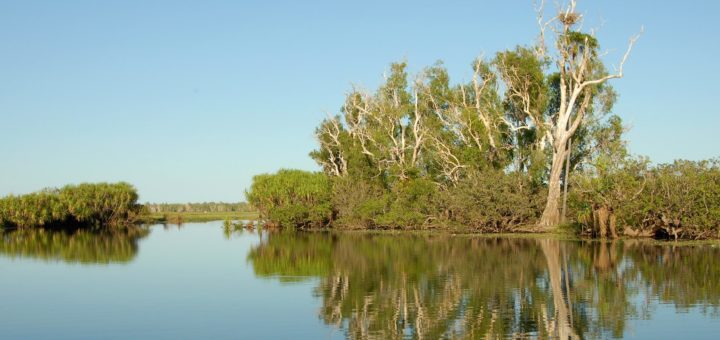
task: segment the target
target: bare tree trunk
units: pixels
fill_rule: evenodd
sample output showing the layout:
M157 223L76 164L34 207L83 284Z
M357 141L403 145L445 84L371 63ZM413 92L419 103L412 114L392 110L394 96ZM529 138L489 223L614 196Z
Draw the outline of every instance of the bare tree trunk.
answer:
M554 154L551 169L550 176L548 180L548 198L539 225L543 227L553 227L559 224L560 220L559 201L561 194L561 186L560 179L565 159L566 152L563 147L562 150L559 150Z
M567 199L568 187L569 177L570 165L570 161L572 146L572 139L570 138L567 143L567 153L565 167L564 178L563 201L561 221L562 223L566 223Z

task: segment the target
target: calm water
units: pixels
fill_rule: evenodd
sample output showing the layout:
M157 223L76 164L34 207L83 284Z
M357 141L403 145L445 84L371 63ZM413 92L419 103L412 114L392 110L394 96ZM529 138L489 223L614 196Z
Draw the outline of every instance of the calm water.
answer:
M720 319L720 247L711 245L675 247L628 241L611 243L440 235L336 234L313 233L291 234L224 233L219 222L169 227L155 226L149 231L121 235L69 234L41 232L4 234L0 249L0 339L54 338L249 338L285 339L402 338L566 337L585 338L719 338Z

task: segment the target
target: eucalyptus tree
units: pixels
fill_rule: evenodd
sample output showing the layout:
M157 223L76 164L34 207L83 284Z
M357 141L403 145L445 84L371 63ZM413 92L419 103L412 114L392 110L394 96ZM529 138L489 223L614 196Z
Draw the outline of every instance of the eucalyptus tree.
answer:
M439 177L438 182L448 182L453 185L470 172L492 168L499 169L505 167L512 146L502 119L503 115L502 103L498 91L497 77L493 72L490 64L478 58L473 64L473 75L470 83L451 86L446 69L440 64L427 68L421 76L422 81L418 85L421 104L428 113L426 123L429 133L428 152Z
M478 59L473 64L472 80L466 84L451 85L447 72L440 63L429 67L409 82L405 63L392 64L388 76L375 93L354 89L347 95L341 114L324 120L315 132L321 148L310 154L330 176L377 181L386 189L392 189L396 184L419 178L432 181L442 189L455 188L461 180L489 169L522 173L531 177L535 186L548 186L547 199L539 225L550 227L558 224L560 217L558 204L563 180L563 163L574 153L574 165L586 158L590 126L599 122L599 117L611 111L616 95L606 81L623 76L623 66L637 38L633 37L615 73L608 73L602 62L599 44L593 32L585 33L578 29L583 18L576 10L576 1L571 1L567 7L547 21L542 18L542 5L539 11L540 37L538 45L500 52L491 60ZM552 50L545 46L545 31L552 31ZM571 151L569 143L572 138L574 147Z
M559 202L561 191L561 178L564 163L569 152L566 144L586 121L586 116L597 102L593 99L601 98L602 86L609 80L623 77L623 67L639 35L631 37L628 47L614 73L606 72L600 59L599 45L592 31L588 33L581 32L579 27L582 21L582 15L576 11L576 1L572 0L566 7L546 22L542 16L542 5L539 10L540 38L535 52L538 58L546 61L556 68L558 84L557 91L557 107L553 107L543 116L533 121L544 135L544 141L550 146L551 162L547 181L548 189L548 199L539 224L546 227L556 226L560 221ZM526 89L527 78L513 76L512 69L507 80L508 88L512 91L516 91L521 103L532 107L533 93ZM549 28L554 36L554 48L550 51L545 45L545 32Z
M373 167L381 174L402 179L408 178L410 169L416 166L419 160L420 151L425 139L421 113L417 109L417 101L413 101L407 82L406 63L396 63L391 65L391 71L384 84L373 94L357 89L348 94L343 109L343 117L331 117L322 122L316 133L322 149L310 154L323 168L325 172L335 176L344 176L348 171L348 159L358 152L364 156L365 162Z
M467 170L491 167L503 167L506 156L511 147L506 137L501 100L497 91L497 82L489 64L478 59L473 65L473 79L467 84L452 85L446 69L439 63L427 68L418 74L411 83L408 79L405 63L394 63L385 81L374 94L354 88L346 97L341 116L330 117L322 122L315 132L321 148L310 154L328 175L339 177L352 173L353 177L380 176L392 181L402 181L416 177L428 177L441 186L455 185Z

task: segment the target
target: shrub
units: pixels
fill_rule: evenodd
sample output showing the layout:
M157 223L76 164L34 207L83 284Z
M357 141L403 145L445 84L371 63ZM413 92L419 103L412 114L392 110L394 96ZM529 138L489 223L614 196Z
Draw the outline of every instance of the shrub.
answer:
M573 180L573 189L571 197L571 207L578 211L578 222L589 228L594 221L588 215L591 208L604 205L608 207L611 215L616 215L618 228L622 229L625 234L633 236L652 236L658 238L701 238L720 237L720 164L719 160L692 161L678 160L671 164L662 164L649 168L640 163L625 162L625 166L618 167L602 176L594 176L590 174L582 174Z
M636 201L642 193L646 184L648 169L648 160L640 158L629 158L622 154L622 158L615 158L613 162L604 162L604 158L594 163L593 167L583 172L579 172L570 177L571 189L569 196L569 206L571 214L582 227L584 232L603 237L610 235L616 238L618 230L627 225L637 225L638 206L630 206L630 202Z
M263 174L254 176L250 191L245 192L248 202L258 209L261 217L284 227L293 227L300 228L325 226L332 220L333 214L331 203L331 181L325 174L298 170L281 170L274 174Z
M391 189L384 188L381 184L367 180L348 177L337 177L333 183L333 206L338 216L337 226L343 228L393 228L414 229L426 227L435 219L437 208L437 185L431 181L423 178L408 179L396 182Z
M74 186L66 186L60 190L60 199L67 204L68 211L73 217L77 221L84 224L90 224L96 226L108 225L113 226L131 221L135 219L141 207L136 203L138 199L138 195L135 189L128 183L121 182L113 184L104 183L94 184L82 184Z
M391 197L382 186L378 183L363 179L353 178L349 176L337 177L333 180L332 203L333 207L337 214L337 220L335 226L343 228L371 228L376 226L378 217L385 213L389 204Z
M67 205L60 198L56 190L45 190L38 192L20 196L8 196L0 200L0 225L15 227L23 227L44 226L56 222L62 222L68 219Z
M59 189L48 189L35 193L19 196L10 196L0 199L0 225L17 228L42 227L76 228L83 227L97 228L126 226L135 222L143 212L142 206L137 203L138 196L134 188L129 184L122 182L113 184L104 183L92 184L69 185Z
M355 180L351 178L338 178L334 181L333 196L332 200L334 208L338 213L338 226L348 228L390 228L413 229L445 227L450 226L481 231L510 231L519 226L532 223L540 216L544 196L540 189L533 185L529 177L517 173L508 174L495 170L473 172L454 186L444 189L427 178L413 178L395 182L391 189L385 189L379 184L363 180Z
M482 231L491 231L495 232L510 231L519 226L530 224L536 221L542 211L545 196L543 190L533 185L530 177L523 174L513 173L507 174L498 170L487 170L479 172L472 173L455 186L443 192L442 197L444 212L441 218L451 223L457 224L461 227Z
M392 200L386 213L378 216L376 220L378 225L394 228L422 228L428 226L435 218L437 211L437 185L428 179L420 178L415 178L400 182L392 190Z
M628 220L645 231L654 233L656 237L669 236L687 238L698 238L719 237L720 227L720 160L693 161L679 160L671 164L660 164L650 171L643 193L637 199L628 202L627 210L622 213L628 216Z

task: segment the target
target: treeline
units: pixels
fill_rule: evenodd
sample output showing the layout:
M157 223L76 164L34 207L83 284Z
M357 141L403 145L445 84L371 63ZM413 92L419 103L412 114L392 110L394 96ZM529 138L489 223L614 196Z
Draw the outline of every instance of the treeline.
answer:
M205 202L201 203L146 203L145 205L150 213L180 213L184 212L199 213L235 212L250 212L255 210L250 205L245 202L232 203L218 202Z
M59 189L47 189L37 192L19 196L11 195L0 199L0 228L17 229L39 227L65 229L77 229L81 228L96 229L115 229L128 227L141 219L144 214L143 206L137 203L138 195L134 187L124 182L117 183L107 183L68 185Z
M538 45L499 52L489 60L475 60L471 82L453 84L441 63L428 67L413 77L408 75L405 62L392 64L385 80L374 93L355 88L348 93L339 115L324 120L315 131L320 147L309 155L323 168L322 174L288 170L256 176L246 196L266 220L288 227L383 228L451 228L479 231L513 231L524 226L536 226L549 231L562 223L573 224L581 231L600 236L635 235L692 238L718 237L720 190L718 161L684 162L653 166L646 160L628 154L622 135L625 130L619 117L611 114L617 95L607 80L623 77L622 66L636 38L632 39L616 73L609 73L602 62L600 46L594 35L578 31L581 16L572 5L550 20L554 52L549 54L542 38Z
M443 189L422 178L408 181L396 188L371 187L365 182L342 177L331 177L326 174L292 170L282 170L275 174L257 175L247 196L249 201L257 206L262 217L277 225L294 228L392 228L413 229L440 228L460 231L505 232L517 231L519 227L534 225L541 213L544 198L527 179L516 173L506 173L499 171L487 171L461 181L462 185ZM570 176L567 219L566 224L576 227L579 233L599 237L636 236L693 239L720 238L720 161L677 161L671 164L650 165L646 159L628 157L616 163L604 163L600 159Z

